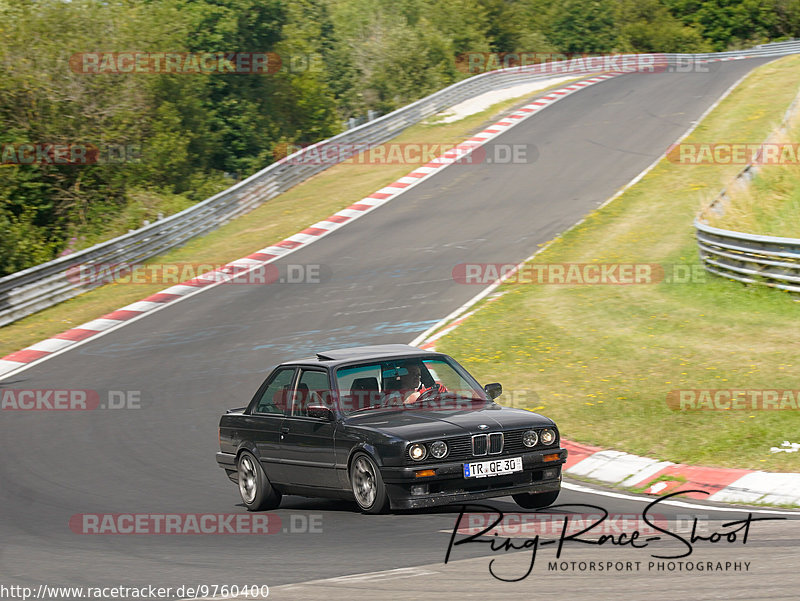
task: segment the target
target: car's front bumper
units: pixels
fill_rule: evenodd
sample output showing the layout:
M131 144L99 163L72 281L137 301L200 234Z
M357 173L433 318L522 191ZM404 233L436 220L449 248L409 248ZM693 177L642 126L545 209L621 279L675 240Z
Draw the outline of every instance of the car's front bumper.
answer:
M421 508L511 495L521 493L540 493L558 491L561 485L561 467L567 457L567 450L560 448L514 454L523 458L523 470L512 474L479 478L464 478L464 461L430 463L422 462L418 464L399 467L381 467L381 473L393 509ZM417 472L423 470L435 470L434 476L416 477ZM558 459L545 461L544 456L558 454ZM489 460L496 457L469 458L470 462L477 460ZM504 455L495 458L508 457Z

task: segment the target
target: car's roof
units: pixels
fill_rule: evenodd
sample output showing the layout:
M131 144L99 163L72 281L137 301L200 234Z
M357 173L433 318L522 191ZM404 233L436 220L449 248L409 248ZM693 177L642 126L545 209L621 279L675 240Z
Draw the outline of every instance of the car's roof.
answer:
M388 344L384 345L372 345L328 350L319 352L314 357L307 357L282 363L281 365L292 364L319 365L329 367L354 361L367 360L377 360L393 358L440 355L441 354L404 344Z

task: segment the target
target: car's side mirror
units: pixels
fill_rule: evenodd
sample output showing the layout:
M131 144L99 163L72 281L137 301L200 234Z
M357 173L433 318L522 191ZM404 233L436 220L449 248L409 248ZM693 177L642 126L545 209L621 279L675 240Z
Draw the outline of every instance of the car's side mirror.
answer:
M334 416L333 412L330 408L323 405L309 405L306 410L308 417L318 418L323 419L327 421L334 421Z
M502 385L499 383L489 383L484 386L484 390L488 396L492 399L496 399L498 397L502 394Z

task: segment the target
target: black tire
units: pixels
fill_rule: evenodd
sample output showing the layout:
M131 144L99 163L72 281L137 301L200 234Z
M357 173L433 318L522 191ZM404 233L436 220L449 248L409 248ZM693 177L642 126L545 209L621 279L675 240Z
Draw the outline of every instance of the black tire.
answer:
M349 473L351 486L356 502L364 514L377 514L384 513L387 509L389 504L385 486L378 468L374 460L365 453L357 453L352 461Z
M556 491L541 493L523 493L512 495L514 501L523 508L528 509L535 509L548 507L554 503L559 496L560 490Z
M280 504L282 495L272 487L259 461L252 453L245 451L240 454L237 463L238 480L240 496L249 511L261 511L277 508Z

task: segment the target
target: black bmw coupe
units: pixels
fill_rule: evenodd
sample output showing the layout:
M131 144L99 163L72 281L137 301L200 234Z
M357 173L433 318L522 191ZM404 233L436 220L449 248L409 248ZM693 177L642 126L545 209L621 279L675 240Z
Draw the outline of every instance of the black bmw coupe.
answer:
M560 447L559 431L552 420L530 411L502 406L494 401L503 391L498 383L481 386L467 371L448 355L404 345L379 345L319 352L316 356L283 363L274 368L246 407L228 410L220 419L218 463L237 486L247 509L255 511L277 508L284 494L355 500L364 513L380 513L390 509L421 508L511 495L520 506L530 509L549 506L558 498L561 482L561 468L568 452Z

